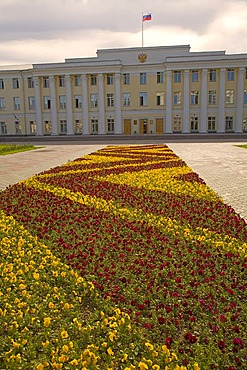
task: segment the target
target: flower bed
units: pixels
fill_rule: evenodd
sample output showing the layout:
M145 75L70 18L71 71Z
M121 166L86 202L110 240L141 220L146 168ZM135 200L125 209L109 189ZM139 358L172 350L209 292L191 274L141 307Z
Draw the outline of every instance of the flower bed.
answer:
M27 244L37 254L38 246L32 247L34 240L43 245L52 256L59 258L58 267L62 266L67 271L76 271L75 276L83 276L84 285L96 288L76 295L82 301L74 303L72 290L78 280L65 281L56 270L42 269L42 278L46 280L44 291L38 291L29 307L26 300L30 320L34 309L34 318L38 317L37 306L41 316L35 333L31 320L27 327L44 343L51 334L54 343L49 352L42 350L43 362L38 362L39 353L36 345L31 360L41 368L55 363L63 368L87 368L112 369L144 368L151 369L180 368L197 369L199 364L201 369L225 369L232 370L246 367L247 356L246 352L247 314L246 304L247 232L246 222L227 205L179 158L165 145L109 147L41 174L8 188L0 194L1 208L6 218L12 215L32 241ZM3 306L1 319L10 321L4 329L10 339L4 343L5 357L28 355L24 343L21 348L23 336L18 343L12 333L21 333L20 326L9 331L12 312L8 304L12 305L19 289L4 283L6 314ZM113 305L126 324L118 338L118 344L109 343L109 334L98 329L89 337L87 323L100 322L100 312L106 310L111 318L110 310ZM72 315L60 306L55 308L61 315L58 325L51 332L49 318L53 321L47 309L53 286L64 287L62 303L77 307ZM61 350L64 338L60 338L62 330L68 333L75 318L82 323L86 333L84 340L75 332L72 357L67 358L71 348L65 353ZM86 362L78 348L88 349L86 345L92 345L97 360ZM34 277L33 273L41 274L37 266L30 275L30 288L33 293L39 280ZM15 238L10 247L22 237L9 234ZM96 347L108 349L101 354ZM2 238L6 244L8 229ZM15 357L8 364L20 361ZM12 365L10 369L26 368ZM12 260L16 263L17 256L11 256ZM11 346L12 340L20 346ZM87 307L87 300L94 302ZM15 347L15 354L9 351ZM133 343L134 349L127 343ZM59 345L54 345L57 338ZM132 330L128 329L131 322ZM108 336L108 343L104 336Z

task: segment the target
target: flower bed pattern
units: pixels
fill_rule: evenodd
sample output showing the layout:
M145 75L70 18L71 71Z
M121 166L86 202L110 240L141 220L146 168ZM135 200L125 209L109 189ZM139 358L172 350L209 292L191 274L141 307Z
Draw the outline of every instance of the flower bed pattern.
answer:
M148 345L143 345L143 356L131 361L129 366L151 369L180 366L190 369L198 368L197 362L201 369L222 369L232 370L246 367L247 359L246 347L247 339L247 306L246 302L247 274L247 229L246 222L227 205L179 158L165 145L149 145L145 146L131 146L109 147L60 167L45 172L7 189L0 194L1 208L6 216L13 216L32 236L47 246L53 255L72 268L87 281L92 281L101 298L107 298L126 315L130 316L134 332L141 333ZM172 362L145 362L145 348L163 345L178 356L178 362L174 357ZM128 364L115 361L114 369L128 369ZM63 366L75 366L69 360L62 362ZM90 368L105 368L91 363Z

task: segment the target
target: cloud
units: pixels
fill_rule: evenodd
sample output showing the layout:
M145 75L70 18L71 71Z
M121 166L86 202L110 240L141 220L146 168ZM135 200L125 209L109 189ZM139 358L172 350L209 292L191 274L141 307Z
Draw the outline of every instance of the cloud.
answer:
M27 63L33 63L49 61L62 61L67 57L94 56L97 49L116 47L132 47L141 45L141 13L152 12L152 22L144 22L144 44L148 46L190 44L193 50L228 50L232 52L243 52L246 44L246 30L247 4L246 0L154 0L127 0L120 2L112 0L1 0L0 4L0 64Z

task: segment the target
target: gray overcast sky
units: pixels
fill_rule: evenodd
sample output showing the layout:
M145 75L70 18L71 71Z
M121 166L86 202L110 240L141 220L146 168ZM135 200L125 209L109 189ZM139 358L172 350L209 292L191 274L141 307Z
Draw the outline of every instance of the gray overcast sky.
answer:
M247 0L126 0L122 1L114 0L0 0L0 65L51 62L61 62L66 58L96 56L97 49L141 46L142 40L142 13L152 13L152 20L143 23L144 33L144 46L191 45L191 51L226 50L227 53L247 53Z

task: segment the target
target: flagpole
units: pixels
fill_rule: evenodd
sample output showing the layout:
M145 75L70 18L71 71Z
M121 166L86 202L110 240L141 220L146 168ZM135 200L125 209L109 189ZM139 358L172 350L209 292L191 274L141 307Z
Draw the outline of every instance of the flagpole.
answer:
M142 48L143 46L143 11L142 13Z

